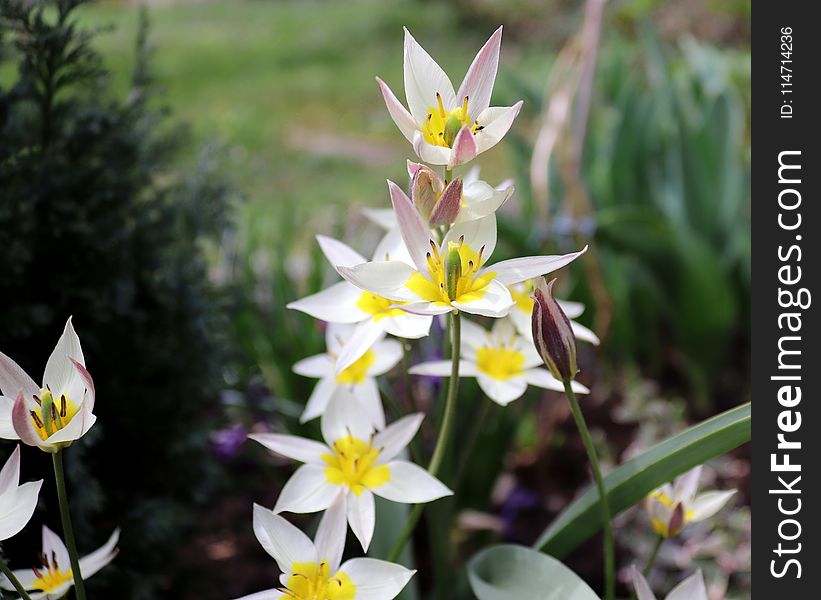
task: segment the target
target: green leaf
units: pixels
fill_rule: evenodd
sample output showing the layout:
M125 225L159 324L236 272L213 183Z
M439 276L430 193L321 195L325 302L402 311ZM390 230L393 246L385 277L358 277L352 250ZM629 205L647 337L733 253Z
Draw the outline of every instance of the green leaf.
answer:
M514 545L497 545L483 550L472 558L468 566L469 579L473 591L479 600L600 600L590 587L575 573L553 557L522 546Z
M705 421L666 440L620 466L604 478L611 510L613 516L637 503L651 491L681 474L715 457L725 453L749 441L751 436L751 407L749 402ZM563 511L538 539L534 547L559 558L563 557L597 532L601 527L597 491L592 487Z

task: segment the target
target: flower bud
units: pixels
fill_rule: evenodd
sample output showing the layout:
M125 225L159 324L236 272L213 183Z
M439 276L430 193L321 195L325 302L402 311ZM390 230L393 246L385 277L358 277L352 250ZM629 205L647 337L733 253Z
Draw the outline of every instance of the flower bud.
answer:
M461 179L457 178L450 182L445 189L435 206L428 219L429 225L435 227L449 225L455 221L461 208L463 184Z
M425 166L417 170L412 179L411 186L411 198L415 207L424 220L428 221L437 203L439 196L442 192L443 184L437 175Z
M447 296L451 300L455 300L458 296L458 283L462 275L462 261L459 249L459 245L451 241L446 255L444 264L445 272L445 283Z
M678 535L686 525L685 518L684 508L681 502L678 502L675 506L667 526L667 532L665 537L672 537Z
M532 328L534 344L537 350L545 364L556 378L562 381L569 381L574 379L578 370L576 358L576 344L570 321L552 294L552 289L555 279L548 284L542 277L534 291L534 303L532 315Z

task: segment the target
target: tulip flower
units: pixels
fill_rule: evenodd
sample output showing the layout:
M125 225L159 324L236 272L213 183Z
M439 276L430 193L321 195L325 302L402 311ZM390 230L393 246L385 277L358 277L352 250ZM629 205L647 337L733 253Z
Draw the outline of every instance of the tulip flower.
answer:
M314 543L302 532L276 513L255 504L253 521L255 535L267 553L274 558L281 572L280 587L242 597L237 600L265 600L282 598L296 600L391 600L399 594L415 572L400 565L369 558L355 558L340 564L344 549L346 528L344 504L339 497L322 517Z
M415 435L424 416L420 413L406 416L376 433L366 415L343 402L330 403L320 423L325 444L293 436L280 434L253 434L248 436L275 453L304 463L285 484L274 508L275 513L287 512L306 513L327 510L342 491L348 522L366 552L372 538L375 525L375 511L374 494L399 503L424 503L452 494L449 489L419 466L396 458Z
M337 367L338 358L354 330L352 325L329 324L326 330L326 353L305 358L294 364L293 371L300 375L319 379L300 418L300 422L306 422L322 415L330 403L343 396L351 397L356 410L362 411L376 429L383 429L385 425L385 417L380 395L375 377L384 374L394 367L402 358L402 347L396 340L384 340L385 333L381 332L374 343L353 363L340 371Z
M532 341L532 321L534 281L530 280L509 286L509 290L513 299L516 303L509 315L519 333ZM561 300L557 299L558 304L570 321L572 331L577 341L584 341L596 345L601 344L598 336L590 329L573 320L583 314L585 307L582 303Z
M700 570L680 583L666 596L666 600L709 600L702 573ZM637 600L657 600L649 586L646 580L634 566L632 574L635 591L637 596Z
M676 478L672 485L668 483L652 492L645 498L645 508L650 517L654 529L661 537L672 537L681 532L688 523L702 521L716 514L736 492L736 490L723 491L713 491L697 494L697 489L702 467L700 466Z
M495 321L492 331L488 332L480 326L467 320L462 321L462 349L459 371L461 376L476 377L480 387L489 398L501 406L505 406L523 395L529 385L557 391L565 389L563 383L552 376L548 370L541 368L542 360L530 341L516 334L514 326L508 318ZM410 374L447 377L451 371L451 361L433 361L414 366L410 370ZM586 386L573 382L574 390L578 393L590 393Z
M26 444L54 454L84 435L95 423L96 417L93 413L95 398L94 384L86 368L80 342L69 317L63 332L46 364L42 386L38 386L13 360L0 352L0 437L7 439L20 439Z
M388 181L392 202L397 217L399 230L414 265L392 260L366 263L351 267L339 267L339 272L349 281L358 287L395 301L402 309L412 313L430 315L443 314L456 310L491 317L502 317L508 314L514 303L506 286L523 281L565 266L586 251L558 256L525 257L500 262L488 267L486 263L496 245L496 223L494 214L474 221L454 225L445 236L441 244L434 240L430 230L403 191L395 183Z
M0 471L0 541L8 539L20 532L30 520L37 505L39 494L43 481L30 482L19 485L20 471L20 448L18 444Z
M401 338L414 339L428 335L432 321L431 317L409 313L397 307L397 303L368 291L364 291L343 280L320 292L290 303L286 307L298 310L326 322L357 324L353 332L347 337L345 346L339 350L336 364L338 371L348 368L366 352L382 334L387 333ZM339 266L350 267L367 262L365 258L342 242L323 236L316 236L321 248L330 263L338 270ZM386 234L377 247L373 258L375 262L391 260L411 262L397 229Z
M401 132L411 143L420 159L430 164L446 165L448 169L466 163L498 143L508 131L522 106L521 100L511 107L489 107L490 100L497 72L502 32L501 26L490 38L476 56L456 93L451 81L441 68L405 29L404 60L404 87L409 110L404 107L384 81L376 78L389 113Z
M45 599L56 600L63 597L74 584L68 552L64 543L49 527L43 526L42 533L42 551L40 555L41 566L13 571L14 577L28 590L31 600ZM116 548L120 532L117 528L106 543L97 550L86 556L79 559L80 569L83 579L91 577L114 559L118 552ZM13 590L14 588L5 576L0 576L0 587L6 590Z

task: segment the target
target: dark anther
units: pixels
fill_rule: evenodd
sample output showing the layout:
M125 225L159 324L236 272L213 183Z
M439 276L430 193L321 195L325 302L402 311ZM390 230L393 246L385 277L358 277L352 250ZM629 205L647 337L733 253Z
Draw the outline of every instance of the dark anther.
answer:
M62 417L66 417L67 413L67 404L65 395L61 395L61 401L60 416Z
M42 405L42 403L40 397L36 395L34 395L32 396L35 402L40 406Z
M44 425L40 418L35 411L31 410L30 413L38 428L43 429Z

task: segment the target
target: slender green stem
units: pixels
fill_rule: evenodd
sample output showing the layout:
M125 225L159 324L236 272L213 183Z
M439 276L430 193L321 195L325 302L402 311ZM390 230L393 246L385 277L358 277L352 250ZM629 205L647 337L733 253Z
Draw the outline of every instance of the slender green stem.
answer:
M31 600L25 588L16 577L5 561L0 557L0 570L4 574L20 596L20 600Z
M643 575L646 577L650 572L655 562L660 548L665 539L663 536L659 535L655 543L646 565L643 571Z
M581 436L591 464L594 478L599 494L599 502L601 509L604 534L605 572L605 599L613 600L615 587L614 576L614 549L611 516L607 494L594 445L571 384L572 380L564 380L564 386L576 424Z
M86 596L84 584L82 577L70 513L68 498L66 490L64 469L63 462L63 451L61 450L52 454L55 477L62 524L63 532L70 559L71 566L75 587L76 600L86 600Z
M483 430L485 422L490 412L492 405L492 401L486 396L482 396L482 406L478 418L474 419L472 428L469 435L467 443L462 450L461 455L451 487L456 495L459 489L469 463L473 455L474 450Z
M452 169L450 169L446 167L444 171L444 179L446 184L450 182L453 178Z
M431 460L427 470L431 475L435 476L441 466L447 447L454 419L459 380L459 368L461 341L461 328L460 315L457 311L451 314L451 328L452 338L451 355L452 361L451 374L446 402L437 440ZM395 562L398 558L411 536L424 508L424 504L416 504L413 509L399 538L387 558L388 562Z

